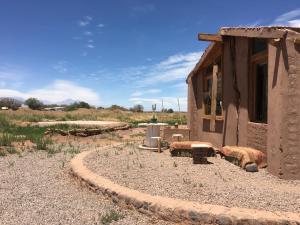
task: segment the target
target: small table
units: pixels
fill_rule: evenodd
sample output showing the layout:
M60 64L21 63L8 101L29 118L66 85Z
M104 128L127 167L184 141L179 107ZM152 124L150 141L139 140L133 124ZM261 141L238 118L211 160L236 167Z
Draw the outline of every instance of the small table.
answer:
M152 137L160 137L160 128L163 126L169 125L166 123L148 123L147 126L146 134L146 138L145 143L146 141L146 146L153 148L157 147L157 143L156 142Z
M209 151L211 148L211 146L206 144L193 144L191 145L192 151L193 163L196 164L208 164L207 158L208 156Z

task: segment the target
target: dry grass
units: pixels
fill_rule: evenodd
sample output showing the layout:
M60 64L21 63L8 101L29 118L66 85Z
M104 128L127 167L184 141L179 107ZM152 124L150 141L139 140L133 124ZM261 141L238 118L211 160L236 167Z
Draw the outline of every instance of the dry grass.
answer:
M74 111L68 112L41 111L36 110L24 109L20 109L16 111L9 110L0 112L0 116L3 116L11 122L17 123L28 122L34 122L54 120L54 121L87 120L93 120L114 121L118 121L130 123L135 125L141 122L148 122L153 114L150 112L146 112L140 113L127 111L100 109L102 110L94 109L79 109ZM186 113L160 113L156 113L159 122L166 122L172 125L176 123L182 124L186 124Z

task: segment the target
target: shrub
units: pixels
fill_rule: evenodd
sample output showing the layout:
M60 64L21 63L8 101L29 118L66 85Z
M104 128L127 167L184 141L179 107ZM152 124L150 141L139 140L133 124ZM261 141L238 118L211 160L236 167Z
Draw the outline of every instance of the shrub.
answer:
M34 142L36 143L36 146L38 150L48 150L48 145L51 144L52 144L52 143L51 139L47 138L36 138Z
M25 102L26 106L27 104L29 108L35 110L39 110L43 108L43 103L37 99L35 98L28 98Z
M0 107L7 107L11 109L16 110L20 107L21 107L22 102L16 99L12 98L0 98Z
M103 225L107 225L113 222L113 221L117 221L123 218L124 218L124 216L113 210L109 211L111 212L105 214L105 215L101 217L101 222Z
M14 137L10 134L6 133L2 134L0 136L0 146L10 146L13 141L14 141Z
M135 112L143 112L144 110L144 109L143 105L139 104L136 104L138 105L134 105L131 109L130 107L130 111Z
M171 108L167 110L167 113L174 113L174 110Z
M81 102L75 102L66 107L66 111L72 111L77 109L82 108L90 109L91 107L89 104L83 101L79 101Z
M128 109L124 107L117 105L113 105L107 108L107 109L111 110L115 110L128 111Z

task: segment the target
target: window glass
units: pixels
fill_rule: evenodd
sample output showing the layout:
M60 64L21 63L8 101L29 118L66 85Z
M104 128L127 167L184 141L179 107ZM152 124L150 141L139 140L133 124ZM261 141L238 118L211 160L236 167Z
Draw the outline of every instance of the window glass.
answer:
M211 95L212 91L211 93L212 87L212 78L213 77L205 75L207 76L204 77L204 107L205 108L204 110L206 115L210 115L211 113Z
M267 123L267 107L268 103L267 94L268 90L267 85L268 87L267 76L268 72L267 71L267 63L264 63L260 64L256 64L256 84L255 103L255 120L258 122L262 122Z

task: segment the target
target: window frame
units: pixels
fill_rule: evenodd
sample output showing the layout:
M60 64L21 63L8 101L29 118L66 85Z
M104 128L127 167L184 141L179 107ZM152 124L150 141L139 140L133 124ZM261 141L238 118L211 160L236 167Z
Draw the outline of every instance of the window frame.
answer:
M221 90L222 102L223 103L224 82L223 75L223 69L222 58L220 58L219 63L214 63L208 66L204 73L202 78L203 82L203 96L202 101L203 109L203 117L204 119L215 120L220 120L220 121L224 119L224 113L223 104L222 104L221 109L221 115L217 115L213 116L210 108L210 114L207 114L206 111L205 97L208 93L211 97L212 93L213 77L213 71L207 68L212 67L216 64L218 65L218 70L217 77L220 76L221 76L221 86L222 86ZM207 80L211 80L211 89L209 89ZM216 97L217 99L217 94Z

